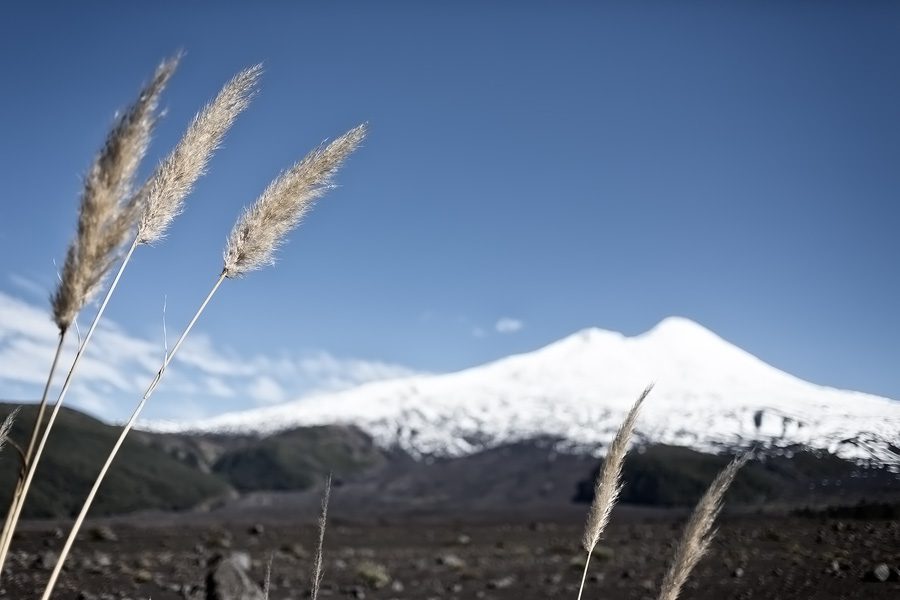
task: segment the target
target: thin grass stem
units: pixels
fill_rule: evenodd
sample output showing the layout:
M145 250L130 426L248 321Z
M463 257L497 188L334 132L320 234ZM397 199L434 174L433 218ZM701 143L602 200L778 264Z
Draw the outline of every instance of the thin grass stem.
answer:
M71 384L72 379L77 367L116 288L138 244L136 239L125 255L115 276L101 303L99 308L87 332L76 353L53 409L50 414L42 436L28 467L19 499L16 505L7 535L0 550L0 574L8 555L10 544L36 471L51 431Z
M86 499L67 539L62 550L42 596L42 600L49 599L65 561L98 491L117 454L137 420L147 402L157 388L166 370L191 330L226 277L223 271L170 352L165 358L161 367L143 395L120 434L97 477Z
M592 550L587 552L585 564L577 598L579 600L581 600L585 584L588 571L592 556Z
M25 472L31 459L39 436L44 415L46 411L47 397L63 349L67 328L60 330L57 345L39 405L38 410L27 449L21 456L22 463L19 477L18 477L15 490L12 496L0 538L0 549L4 546L11 527L13 513L21 495Z
M330 498L332 479L330 473L325 484L321 506L319 520L319 533L317 546L314 561L312 577L311 600L317 600L324 574L324 540L327 522L328 509Z
M67 330L61 330L59 334L59 339L51 365L47 380L44 387L35 423L25 455L26 464L31 460L39 435L40 428L46 408L48 393L61 356Z

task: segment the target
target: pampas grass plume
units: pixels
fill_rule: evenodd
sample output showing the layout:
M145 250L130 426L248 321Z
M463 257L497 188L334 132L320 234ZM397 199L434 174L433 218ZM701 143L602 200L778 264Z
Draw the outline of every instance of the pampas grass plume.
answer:
M145 186L143 197L138 199L140 211L137 240L141 244L150 244L162 238L172 220L182 212L184 200L205 170L212 155L219 148L224 137L238 116L249 104L262 69L259 64L239 73L225 85L216 98L202 109L194 118L183 137L171 153L161 164Z
M330 497L332 478L329 474L325 484L318 524L319 526L319 536L314 561L312 579L311 600L317 600L323 577L323 554L324 539L327 522L327 516Z
M127 239L134 226L134 215L129 213L126 200L132 190L133 180L140 163L146 153L155 121L159 97L177 66L181 56L177 55L159 65L149 84L143 88L138 98L117 120L85 178L78 218L77 233L69 247L61 273L59 286L51 299L53 319L61 332L67 330L80 310L92 299L102 285L103 279L116 258L118 250Z
M319 146L273 181L264 191L254 204L244 211L229 236L224 254L224 275L229 278L239 277L273 262L275 252L289 231L297 226L316 200L332 187L333 176L347 157L357 148L366 135L367 127L363 123L328 144Z
M595 483L594 499L591 505L582 539L582 545L587 554L577 598L581 600L593 551L608 523L612 509L617 501L621 488L621 474L629 443L634 431L636 421L641 405L654 386L650 384L642 393L633 405L608 448L602 470Z
M659 600L676 600L688 576L706 552L716 532L712 527L721 509L724 495L740 469L748 460L750 455L746 454L735 459L719 473L697 505L686 525L682 538L676 550L675 557L662 582Z
M593 550L608 523L611 511L617 500L621 489L621 474L629 442L632 436L637 418L641 405L652 389L652 385L645 389L630 410L609 447L604 462L602 471L595 484L595 493L593 502L591 506L582 540L583 548L589 553Z
M0 426L0 451L5 446L14 422L19 412L20 408L19 406L8 414Z

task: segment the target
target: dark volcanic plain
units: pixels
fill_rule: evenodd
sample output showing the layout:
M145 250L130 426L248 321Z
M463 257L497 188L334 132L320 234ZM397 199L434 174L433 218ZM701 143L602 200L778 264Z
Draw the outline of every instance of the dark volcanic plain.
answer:
M461 519L443 515L366 519L364 514L348 515L337 509L326 533L323 598L504 599L575 598L583 558L579 546L582 510L568 510L563 514L470 514ZM250 579L262 586L271 559L270 599L308 598L312 557L316 536L314 508L307 506L293 519L266 519L263 511L255 515L147 515L109 520L89 526L74 550L55 597L62 599L134 598L159 600L208 597L205 583L209 567L219 555L247 554ZM724 516L710 554L701 562L682 596L687 599L892 599L900 597L900 523L895 519L854 519L747 514ZM654 598L685 516L683 512L622 506L617 511L592 567L586 598L627 599ZM22 599L38 597L61 542L62 529L51 523L30 523L18 538L3 581L0 597ZM890 566L888 581L876 581L875 568L882 563Z
M360 430L336 425L289 430L269 437L134 433L111 471L61 577L55 600L262 600L261 587L271 560L270 600L308 598L322 482L329 472L335 476L325 548L325 570L321 598L417 599L517 599L575 598L584 558L579 542L600 461L587 453L572 453L551 439L537 439L496 447L462 458L414 458L401 452L381 450ZM726 497L726 507L713 548L689 580L683 599L900 599L900 477L887 467L849 463L829 454L797 449L772 455L761 453L741 471ZM690 508L730 457L671 446L636 447L625 462L623 497L593 562L585 598L653 600ZM63 411L25 511L29 519L18 532L0 584L0 598L27 600L39 598L72 521L66 515L75 513L118 430L74 411ZM18 466L13 452L0 453L0 489L12 490ZM224 595L222 583L244 581L244 595ZM13 439L25 438L24 421L13 432Z

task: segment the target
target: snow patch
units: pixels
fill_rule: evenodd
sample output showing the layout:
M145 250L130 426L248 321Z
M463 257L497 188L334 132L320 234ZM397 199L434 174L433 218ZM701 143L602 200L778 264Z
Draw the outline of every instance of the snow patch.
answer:
M640 415L636 434L641 441L682 445L708 451L727 446L746 446L754 443L780 447L796 444L832 451L843 457L900 464L900 403L886 398L811 384L773 367L686 318L669 317L645 333L632 337L596 328L586 329L531 353L508 357L485 365L450 374L415 376L371 383L336 393L319 394L286 403L185 424L150 424L153 429L271 433L299 426L337 423L358 425L385 447L397 445L415 455L463 455L502 444L544 435L557 436L579 446L600 449L610 442L629 407L647 384L657 382Z

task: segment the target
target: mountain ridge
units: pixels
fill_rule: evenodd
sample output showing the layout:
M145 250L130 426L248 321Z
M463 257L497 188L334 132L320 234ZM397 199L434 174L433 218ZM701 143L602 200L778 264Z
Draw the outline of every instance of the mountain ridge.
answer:
M179 425L149 424L151 429L164 430L271 433L293 427L332 423L353 424L368 432L382 447L398 447L414 455L462 456L498 445L545 435L560 437L572 445L602 453L634 399L646 385L656 382L637 427L637 439L642 442L672 444L705 451L753 445L785 447L799 444L850 458L900 464L900 402L868 394L812 384L772 366L685 317L668 317L643 334L631 336L598 328L585 329L531 352L514 355L455 373L415 376L371 383L337 393L319 394L282 404Z

